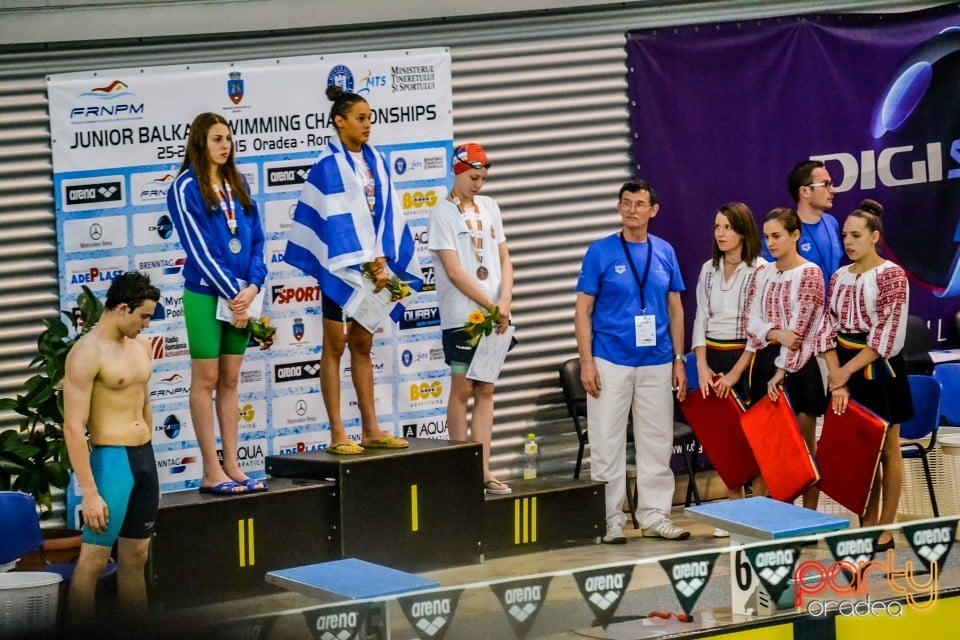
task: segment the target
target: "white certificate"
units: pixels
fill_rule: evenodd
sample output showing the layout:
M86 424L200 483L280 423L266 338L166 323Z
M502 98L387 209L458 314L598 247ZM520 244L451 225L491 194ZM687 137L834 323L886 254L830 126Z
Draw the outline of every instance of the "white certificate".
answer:
M224 297L219 297L216 312L216 319L229 323L233 321L234 315L229 305L230 301ZM250 318L259 319L262 311L265 289L261 286L258 292L251 302L248 307L247 313ZM241 290L247 286L246 282L239 280Z
M357 322L371 333L374 333L383 321L388 318L390 313L399 301L393 300L391 292L385 287L378 292L374 293L374 284L365 278L363 291L364 295L356 309L350 316L353 320ZM416 297L414 292L402 299L405 305L410 303Z
M499 378L500 372L510 347L515 328L512 324L501 335L494 330L488 335L482 336L471 361L466 377L473 380L493 383Z

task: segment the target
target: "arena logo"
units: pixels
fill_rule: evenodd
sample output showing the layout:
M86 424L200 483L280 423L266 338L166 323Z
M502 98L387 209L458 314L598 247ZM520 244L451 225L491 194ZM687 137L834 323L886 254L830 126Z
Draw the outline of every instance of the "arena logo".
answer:
M416 595L398 598L398 603L405 616L421 640L444 637L455 614L462 589L455 589L441 592L434 592L424 595Z
M68 211L97 208L105 208L122 206L125 202L124 185L122 179L108 179L79 183L63 184L63 210Z
M282 187L297 187L303 185L312 166L311 164L302 164L280 167L271 167L267 168L267 187L274 189Z
M274 382L278 383L297 382L307 380L318 379L320 370L320 360L310 360L298 362L278 364L274 364Z
M297 304L320 301L320 289L319 285L294 287L288 287L284 284L279 284L271 286L271 302L278 305Z
M607 627L621 601L632 576L634 565L587 571L577 573L573 576L583 598L594 614L601 627Z
M682 558L668 558L660 561L661 566L667 574L676 595L685 613L689 615L709 581L717 558L720 554L714 553L690 556Z
M771 595L773 600L777 601L788 586L800 554L799 545L789 544L787 545L767 545L746 549L745 552L752 568L763 585Z
M371 604L354 604L334 607L309 609L304 611L303 615L313 638L317 640L353 640L359 633L362 625L367 618L367 611Z
M545 600L550 576L490 585L507 616L508 621L518 637L522 638L527 636L532 625Z

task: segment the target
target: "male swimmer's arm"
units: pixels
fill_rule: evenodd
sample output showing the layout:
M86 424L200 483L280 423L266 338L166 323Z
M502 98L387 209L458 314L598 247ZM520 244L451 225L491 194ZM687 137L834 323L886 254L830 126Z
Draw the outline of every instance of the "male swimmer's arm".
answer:
M93 476L90 461L90 455L86 434L86 426L90 412L90 403L94 382L99 366L99 358L96 352L96 347L81 340L74 347L68 355L65 366L64 393L64 436L71 465L75 473L82 496L82 514L84 523L97 534L105 532L109 516L106 504L101 497Z
M144 400L142 412L143 420L147 427L150 438L149 443L152 439L153 427L152 409L150 402L150 397L149 378L144 382L142 391ZM144 336L140 335L137 339L139 344L143 347L146 354L151 363L151 372L152 370L152 351L149 340Z
M582 292L577 292L574 321L575 334L581 366L581 381L587 393L595 397L600 397L601 383L595 364L592 352L592 315L594 307L595 296Z

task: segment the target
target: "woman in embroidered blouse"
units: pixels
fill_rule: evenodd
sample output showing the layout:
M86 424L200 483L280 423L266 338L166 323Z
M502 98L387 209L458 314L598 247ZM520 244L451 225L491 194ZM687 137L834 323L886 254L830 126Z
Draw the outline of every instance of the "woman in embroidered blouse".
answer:
M836 270L830 280L828 302L830 331L826 337L828 350L824 355L828 368L828 387L834 412L843 414L851 397L890 423L881 457L881 462L863 520L865 526L893 523L898 507L903 477L903 463L899 448L899 425L913 416L912 403L906 370L900 351L904 347L908 312L909 288L905 271L899 266L881 257L876 251L883 232L880 217L884 207L872 200L865 200L846 218L841 235L845 252L854 263ZM894 547L893 533L886 530L877 541L874 551L883 551Z
M751 373L751 401L757 401L766 394L776 401L781 388L786 389L811 456L816 452L816 417L823 415L826 404L822 377L814 357L822 341L824 281L820 268L802 257L796 249L800 234L800 221L795 210L777 207L767 215L763 227L764 238L775 263L758 273L751 290L748 326L748 345L757 351ZM804 492L803 503L806 508L816 509L820 491L815 486Z
M760 243L752 212L744 203L731 202L721 206L715 216L712 258L703 264L696 287L697 309L693 326L692 347L697 359L698 378L702 395L706 397L712 392L722 399L734 390L743 401L748 401L749 392L748 379L744 374L753 359L753 349L746 346L747 298L755 274L768 263L759 257ZM729 498L744 498L744 487L728 487ZM729 535L720 528L714 531L715 538Z

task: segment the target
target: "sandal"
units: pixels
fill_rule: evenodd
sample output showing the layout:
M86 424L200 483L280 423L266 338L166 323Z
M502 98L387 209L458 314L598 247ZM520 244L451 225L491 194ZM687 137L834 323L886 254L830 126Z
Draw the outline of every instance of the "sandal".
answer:
M505 483L495 479L491 479L484 482L484 489L486 493L497 495L509 494L512 493L512 489Z

